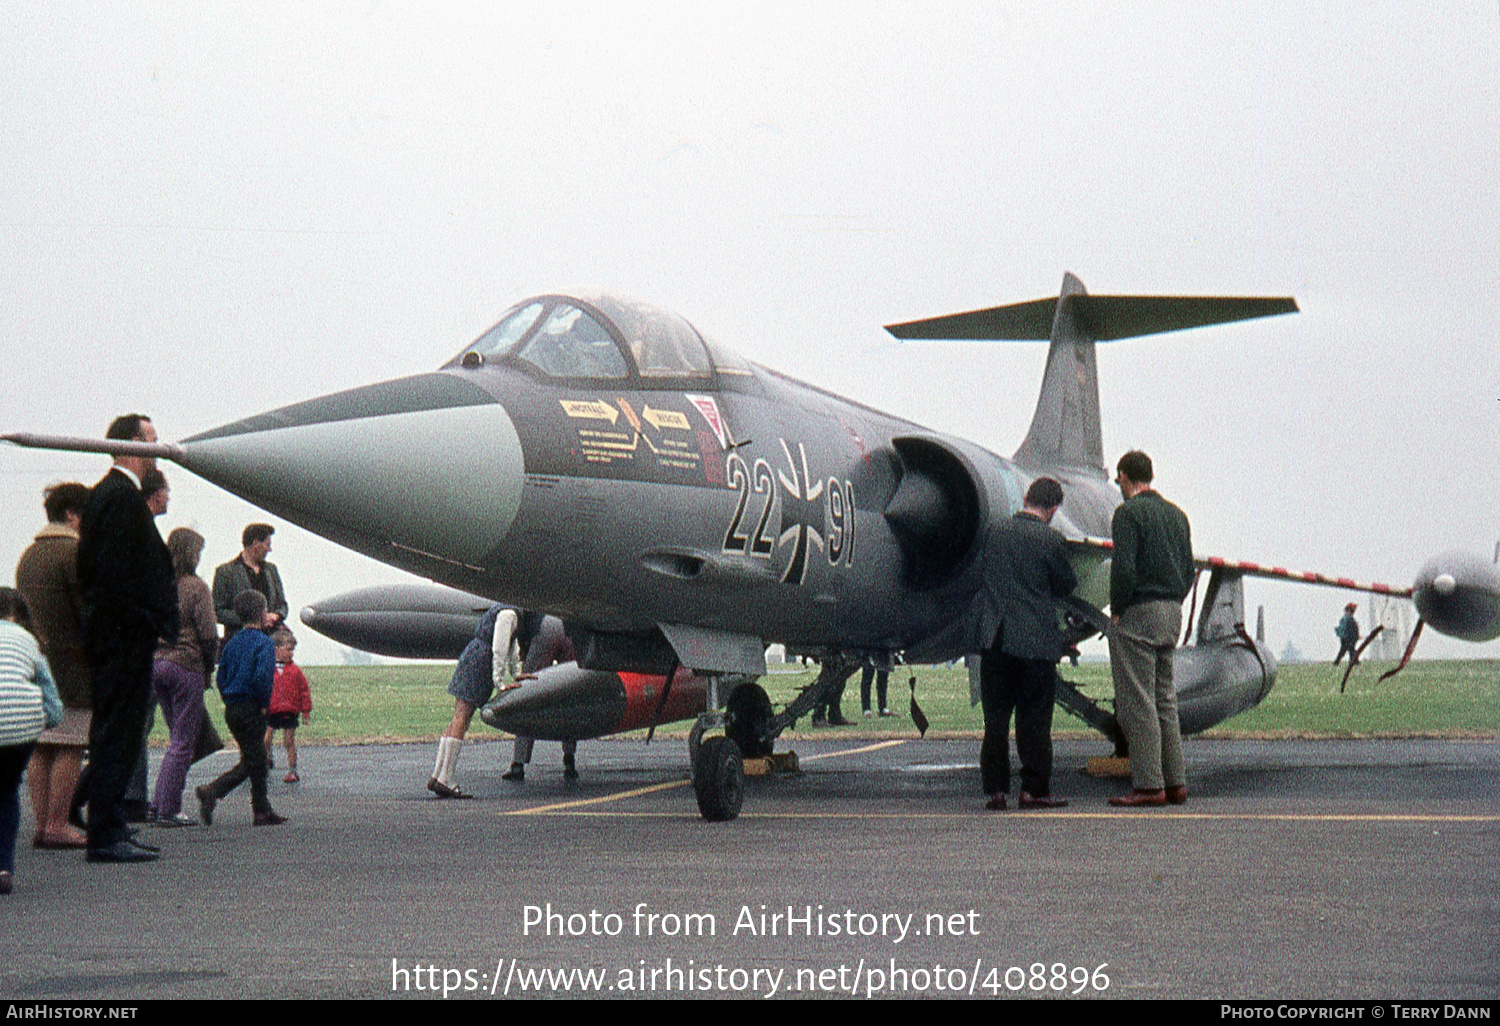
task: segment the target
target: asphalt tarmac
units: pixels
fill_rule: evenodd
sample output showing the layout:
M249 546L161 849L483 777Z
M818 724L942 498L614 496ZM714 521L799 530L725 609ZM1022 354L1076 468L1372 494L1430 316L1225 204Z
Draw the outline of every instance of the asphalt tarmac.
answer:
M1059 741L1053 790L1072 800L1066 810L986 813L977 789L977 741L865 741L832 731L796 744L803 776L748 780L744 814L731 824L698 819L681 742L596 741L580 745L581 781L563 782L557 745L542 743L524 785L499 780L511 752L504 741L466 745L459 772L474 801L435 801L424 791L436 746L301 747L302 783L288 786L273 772L272 799L287 825L253 828L246 789L220 804L213 827L141 830L164 854L150 865L88 865L80 853L32 850L30 813L24 811L14 894L0 899L0 997L27 1002L179 998L355 998L948 996L1263 999L1495 1000L1500 990L1500 741L1189 741L1190 802L1180 808L1116 811L1105 800L1124 785L1080 775L1099 741ZM233 762L223 752L193 769L190 789Z

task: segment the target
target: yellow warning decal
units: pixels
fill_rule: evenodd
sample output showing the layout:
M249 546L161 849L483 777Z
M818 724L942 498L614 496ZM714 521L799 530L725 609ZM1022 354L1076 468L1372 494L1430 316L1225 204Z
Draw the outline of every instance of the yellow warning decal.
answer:
M615 423L619 416L619 411L608 403L596 400L571 400L563 399L559 401L567 415L571 418L578 418L608 420L611 424Z
M668 428L686 431L690 429L690 423L685 415L677 411L652 409L649 405L643 408L642 419L659 429Z

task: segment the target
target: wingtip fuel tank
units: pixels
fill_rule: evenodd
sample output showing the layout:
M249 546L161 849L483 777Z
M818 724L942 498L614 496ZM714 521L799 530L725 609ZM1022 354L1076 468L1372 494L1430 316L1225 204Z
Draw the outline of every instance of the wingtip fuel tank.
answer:
M301 610L300 619L306 626L345 646L393 658L457 659L473 636L479 619L492 603L481 596L439 586L415 583L406 585L387 585L358 589L315 602Z
M1468 553L1453 550L1428 560L1419 572L1413 586L1413 601L1423 620L1442 633L1471 642L1484 642L1500 637L1500 568Z

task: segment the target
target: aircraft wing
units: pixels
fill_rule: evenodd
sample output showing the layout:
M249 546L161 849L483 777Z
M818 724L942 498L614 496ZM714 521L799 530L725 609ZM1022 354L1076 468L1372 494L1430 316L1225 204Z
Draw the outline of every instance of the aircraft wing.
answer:
M1410 587L1399 587L1376 582L1362 582L1349 578L1308 571L1301 572L1252 562L1230 560L1220 557L1194 557L1196 569L1218 569L1231 570L1245 576L1275 579L1409 598L1413 598L1414 590ZM1108 539L1085 537L1067 540L1070 547L1075 549L1112 551L1112 541Z
M1472 642L1484 642L1500 637L1500 565L1489 563L1464 552L1446 552L1426 561L1409 588L1307 571L1299 572L1280 567L1213 557L1194 557L1198 569L1221 569L1243 575L1381 594L1412 599L1421 619L1418 632L1423 622L1443 634ZM1083 537L1067 540L1073 551L1111 552L1113 543L1108 539Z

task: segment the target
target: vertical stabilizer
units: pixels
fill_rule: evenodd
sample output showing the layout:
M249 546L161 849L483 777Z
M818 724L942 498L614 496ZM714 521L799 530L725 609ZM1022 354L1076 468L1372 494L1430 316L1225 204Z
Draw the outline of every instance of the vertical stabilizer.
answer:
M1048 359L1033 419L1027 436L1013 457L1022 467L1045 468L1064 466L1103 468L1103 459L1095 343L1095 338L1082 317L1079 302L1074 298L1088 295L1081 281L1069 272L1064 277L1053 318Z
M1013 457L1021 466L1044 471L1058 467L1092 468L1107 474L1103 464L1095 343L1294 312L1298 309L1291 297L1089 295L1077 276L1067 273L1059 296L891 325L886 330L902 340L1037 340L1050 337L1051 346L1037 407L1028 435Z

